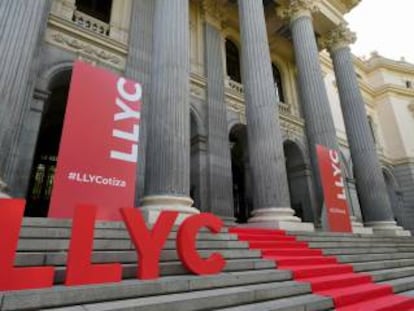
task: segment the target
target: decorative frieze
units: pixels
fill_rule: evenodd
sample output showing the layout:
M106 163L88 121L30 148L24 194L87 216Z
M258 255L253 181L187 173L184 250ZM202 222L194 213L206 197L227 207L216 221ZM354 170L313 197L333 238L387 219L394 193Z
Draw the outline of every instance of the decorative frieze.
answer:
M46 41L51 44L76 53L80 58L91 61L95 63L103 63L111 67L113 67L119 70L123 70L125 67L125 57L121 55L112 52L100 47L86 40L55 30L48 28L46 35Z
M348 46L356 41L356 34L350 30L346 22L345 22L330 31L319 40L319 45L322 49L326 48L331 52Z
M219 1L203 0L201 4L203 14L206 21L210 24L218 28L222 28L222 23L226 18L226 4L223 3Z
M282 18L288 20L293 21L302 16L311 16L312 13L319 11L318 4L320 0L286 0L281 2L279 7L277 7L277 14Z

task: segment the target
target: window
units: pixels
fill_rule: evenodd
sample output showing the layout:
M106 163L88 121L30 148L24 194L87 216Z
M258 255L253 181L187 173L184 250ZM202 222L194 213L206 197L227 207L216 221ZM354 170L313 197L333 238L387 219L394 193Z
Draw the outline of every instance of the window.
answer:
M406 88L412 88L412 81L407 80L406 83Z
M230 78L232 80L241 83L241 79L240 60L238 47L230 40L226 39L225 43L226 57L227 74Z
M110 22L111 9L112 5L112 0L76 0L76 6L77 10L89 15L106 23Z
M285 102L284 93L281 75L280 71L277 66L272 63L272 70L274 79L276 86L276 88L278 93L279 101L284 103Z

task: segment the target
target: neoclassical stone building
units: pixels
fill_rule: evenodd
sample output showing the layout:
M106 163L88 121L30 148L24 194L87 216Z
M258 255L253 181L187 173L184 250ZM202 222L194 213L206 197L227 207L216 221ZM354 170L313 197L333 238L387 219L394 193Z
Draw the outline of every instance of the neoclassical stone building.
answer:
M356 59L348 47L356 38L346 25L344 16L358 4L359 0L154 0L62 0L46 1L1 0L0 5L0 65L0 174L2 191L13 197L26 197L28 202L27 215L46 216L51 191L73 62L79 59L110 69L142 83L144 90L137 196L136 200L150 218L161 209L175 209L183 213L212 212L230 222L237 221L290 229L311 230L320 224L323 200L315 153L316 143L340 150L354 230L367 233L371 230L393 234L407 234L402 230L414 228L414 66L403 61L392 61L375 54L368 60Z

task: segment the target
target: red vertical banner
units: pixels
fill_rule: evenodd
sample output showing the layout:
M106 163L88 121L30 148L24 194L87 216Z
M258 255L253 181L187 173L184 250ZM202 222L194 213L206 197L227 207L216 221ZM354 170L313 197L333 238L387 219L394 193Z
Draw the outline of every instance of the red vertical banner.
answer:
M98 206L97 219L104 220L120 220L119 206L133 206L135 193L136 174L142 89L139 83L121 77L107 70L78 61L74 64L63 129L49 212L49 217L62 218L72 218L75 206L80 203L86 203Z
M340 157L338 151L330 149L320 145L317 145L317 152L319 168L325 203L328 228L331 232L352 232L352 229L346 195L344 180L341 170Z

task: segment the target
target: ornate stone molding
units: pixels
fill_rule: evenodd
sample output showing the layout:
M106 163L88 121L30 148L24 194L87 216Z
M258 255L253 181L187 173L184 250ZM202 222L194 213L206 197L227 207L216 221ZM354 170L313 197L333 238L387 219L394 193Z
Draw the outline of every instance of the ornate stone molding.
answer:
M322 49L327 48L331 52L348 46L356 41L356 34L349 29L348 25L344 22L338 26L334 29L330 31L319 40L319 44Z
M278 15L283 19L293 21L302 16L310 16L319 10L318 4L320 0L284 0L276 10Z
M71 51L77 53L79 57L85 60L90 60L95 63L101 62L120 70L123 70L125 66L125 59L119 55L112 53L93 44L74 37L61 32L48 29L46 37L46 41L52 44Z
M348 10L350 10L356 6L362 1L360 0L342 0L342 1L346 6Z
M216 27L220 29L222 28L222 23L225 21L226 17L226 5L221 2L217 1L207 0L203 0L201 4L203 15L206 21L207 22Z

